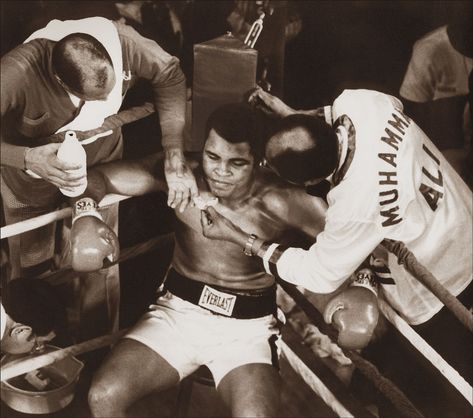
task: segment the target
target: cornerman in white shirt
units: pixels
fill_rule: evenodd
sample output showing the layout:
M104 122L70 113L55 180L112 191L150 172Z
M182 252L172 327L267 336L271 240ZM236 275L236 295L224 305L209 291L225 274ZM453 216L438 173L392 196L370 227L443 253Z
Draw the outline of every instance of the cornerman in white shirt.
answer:
M309 185L328 179L332 187L327 196L328 206L325 228L317 237L317 242L308 249L288 248L258 239L253 240L252 253L261 258L267 272L317 293L329 293L338 288L385 238L403 242L422 264L454 295L471 309L472 256L472 193L435 146L411 118L404 114L401 102L392 96L370 90L346 90L330 105L319 111L298 112L258 88L249 99L257 105L282 118L266 146L266 161L280 176L293 183ZM471 384L472 339L470 333L446 309L438 299L389 254L388 263L394 281L381 284L384 295L394 308ZM210 238L228 240L245 247L251 231L244 231L217 212L214 208L207 208L205 215L209 221L202 224L204 235ZM405 375L407 363L399 366ZM385 359L394 362L386 350ZM448 409L448 416L452 416L452 409Z
M410 60L402 83L400 87L399 94L405 106L406 111L426 133L451 164L464 178L468 178L469 166L466 156L471 155L472 127L471 111L467 98L472 94L468 80L473 69L473 2L459 2L454 8L454 13L448 24L440 27L430 32L415 42Z

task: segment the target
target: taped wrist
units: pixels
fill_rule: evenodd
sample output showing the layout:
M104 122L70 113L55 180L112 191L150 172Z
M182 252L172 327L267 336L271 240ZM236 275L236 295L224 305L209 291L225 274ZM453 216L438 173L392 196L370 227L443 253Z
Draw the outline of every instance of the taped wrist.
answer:
M277 271L277 263L285 250L288 248L278 243L269 243L265 242L262 246L262 248L267 248L262 257L264 267L266 272L276 277L280 277Z
M350 285L353 286L363 287L373 292L377 297L378 293L378 283L377 278L375 274L371 269L367 268L362 268L355 273L355 280Z
M102 217L98 211L98 204L91 198L87 197L78 200L73 206L73 210L72 223L73 223L78 219L85 216L93 216L103 221Z
M390 269L388 267L382 259L376 258L372 255L369 258L369 267L375 274L379 283L384 284L395 284L395 283L392 277Z

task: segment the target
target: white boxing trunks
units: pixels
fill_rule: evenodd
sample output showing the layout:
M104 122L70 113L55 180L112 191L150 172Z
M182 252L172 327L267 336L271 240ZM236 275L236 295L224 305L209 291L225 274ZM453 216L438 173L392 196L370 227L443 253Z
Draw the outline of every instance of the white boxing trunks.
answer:
M150 309L130 331L124 338L131 338L144 344L159 354L177 370L181 379L191 374L202 365L207 366L212 373L216 386L227 373L240 366L252 363L270 364L278 368L280 331L278 327L278 322L274 315L268 315L252 319L239 319L216 314L208 310L184 300L167 291Z

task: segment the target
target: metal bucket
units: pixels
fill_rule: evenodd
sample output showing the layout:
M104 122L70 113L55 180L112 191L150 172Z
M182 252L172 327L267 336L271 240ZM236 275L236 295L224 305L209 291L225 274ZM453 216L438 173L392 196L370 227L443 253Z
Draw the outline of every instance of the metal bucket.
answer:
M72 355L57 362L39 369L41 373L49 378L50 382L44 391L34 389L25 379L25 375L18 376L1 383L1 399L11 408L17 411L30 414L45 414L52 413L64 408L73 400L76 386L79 376L84 364ZM2 366L10 362L34 357L39 355L58 350L60 348L46 344L44 351L36 354L29 354L25 356L11 355L7 354L2 358L1 363Z

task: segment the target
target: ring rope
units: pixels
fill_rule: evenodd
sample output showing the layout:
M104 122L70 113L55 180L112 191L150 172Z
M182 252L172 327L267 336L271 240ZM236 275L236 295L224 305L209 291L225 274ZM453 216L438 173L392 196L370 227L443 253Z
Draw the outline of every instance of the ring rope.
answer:
M420 263L412 252L406 247L404 243L397 241L385 239L381 243L386 249L398 257L398 263L404 265L407 271L433 293L459 320L468 329L473 333L473 314L454 296Z
M294 329L293 325L289 322L287 326L281 328L282 339L285 343L295 354L302 363L308 368L311 373L316 375L328 389L351 414L357 417L370 418L376 418L376 416L365 407L355 396L349 389L346 383L344 383L333 369L328 365L326 361L317 355L314 355L314 351L307 345L303 342L302 337L296 329Z
M12 378L42 367L44 367L66 358L70 356L74 356L101 348L110 345L123 336L128 329L123 329L115 333L102 336L58 350L26 359L20 359L12 361L1 367L0 380L2 382Z
M112 262L107 259L104 262L104 269L108 268L112 266L126 261L137 256L153 250L168 246L174 242L174 233L167 233L169 234L160 235L149 240L124 249L120 251L120 254L118 259ZM53 285L59 285L82 274L89 274L87 273L79 273L75 271L69 266L50 273L43 278L42 279Z
M281 341L281 352L288 362L289 364L312 390L340 417L354 417L354 415L347 410L326 386L294 352L284 341Z
M376 389L393 404L403 417L421 417L423 416L406 396L392 381L381 375L378 369L372 364L355 351L341 349L344 353L353 363L366 378L373 382ZM306 298L297 288L296 286L278 279L278 282L281 286L294 300L297 304L304 312L312 323L316 325L321 331L330 337L335 343L337 339L337 332L333 327L325 323L321 314Z
M396 255L400 264L404 264L407 270L431 291L443 304L449 308L458 319L463 324L473 333L473 314L434 277L425 267L421 265L413 254L407 248L403 243L391 240L383 240L382 245L389 251ZM2 239L17 235L43 226L56 221L70 217L73 210L69 207L52 212L2 227L0 230L0 238ZM130 198L132 196L126 196L114 194L109 194L103 198L99 205L101 207L107 206Z
M42 227L56 221L64 219L72 215L72 207L67 207L52 212L12 224L0 228L0 235L1 239L7 238ZM103 198L99 204L99 207L103 207L111 205L130 198L132 196L127 196L116 194L108 194Z
M471 385L449 364L417 333L415 332L405 320L400 317L386 301L379 299L379 306L385 317L392 323L395 328L399 330L404 337L436 368L440 371L466 400L473 405L473 389Z

